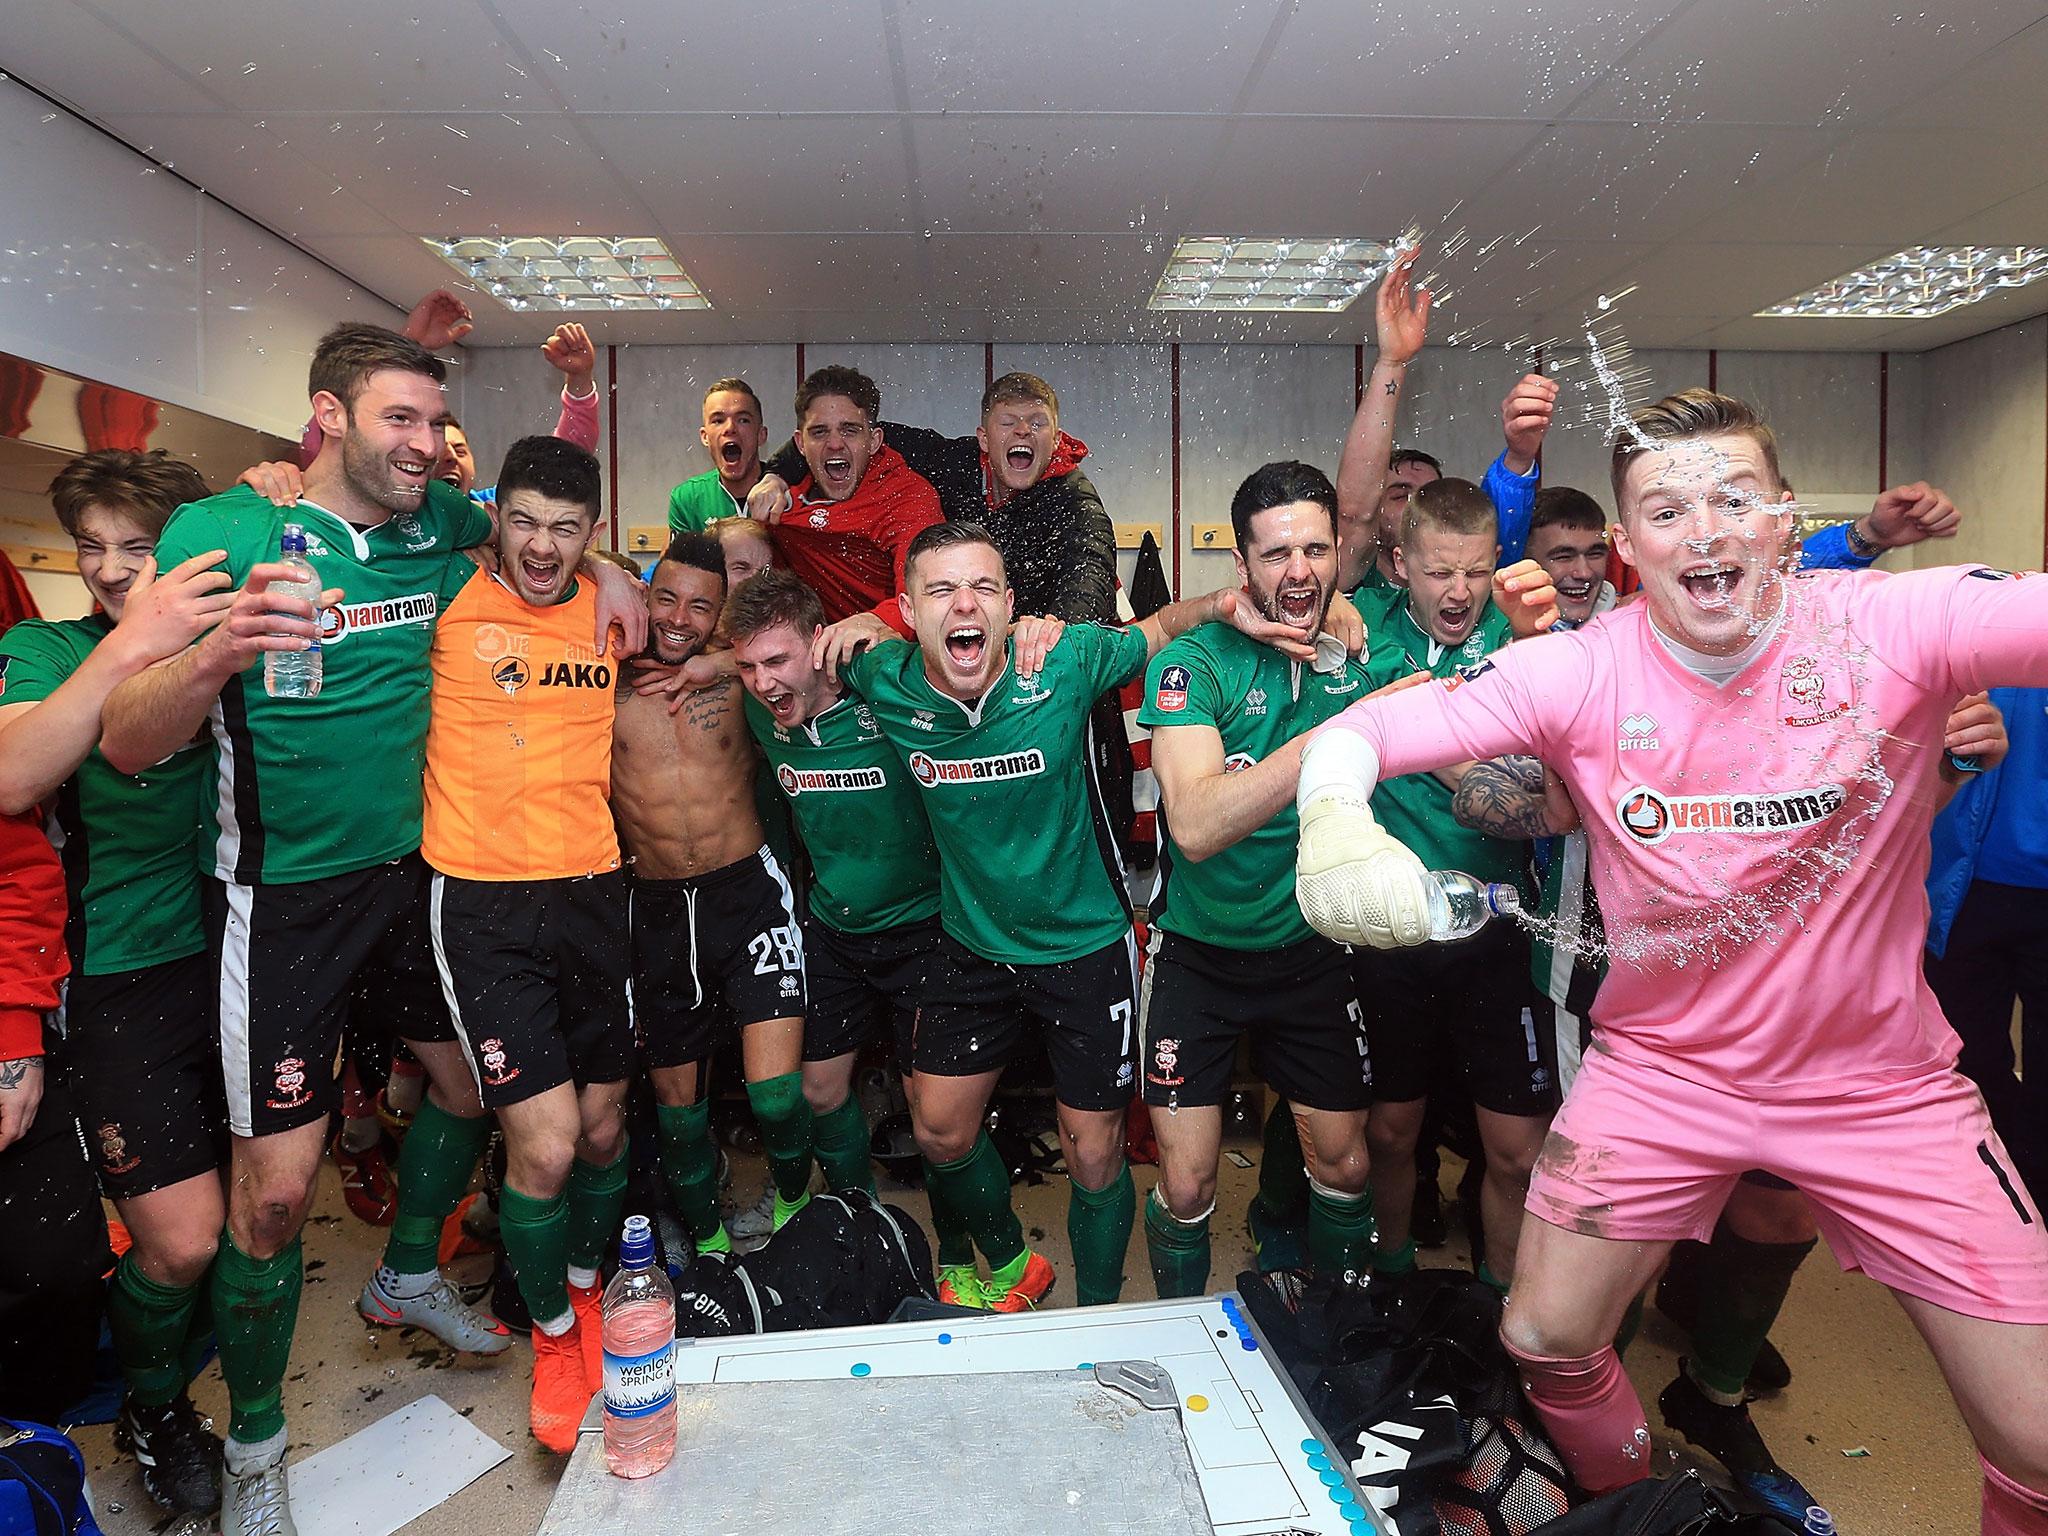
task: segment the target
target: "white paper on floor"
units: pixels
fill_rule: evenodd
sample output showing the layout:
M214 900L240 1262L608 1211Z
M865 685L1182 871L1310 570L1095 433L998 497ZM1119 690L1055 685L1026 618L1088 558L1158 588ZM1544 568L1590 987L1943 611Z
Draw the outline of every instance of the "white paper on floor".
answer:
M390 1536L511 1456L511 1452L476 1427L437 1396L429 1394L341 1441L290 1466L290 1506L300 1536Z

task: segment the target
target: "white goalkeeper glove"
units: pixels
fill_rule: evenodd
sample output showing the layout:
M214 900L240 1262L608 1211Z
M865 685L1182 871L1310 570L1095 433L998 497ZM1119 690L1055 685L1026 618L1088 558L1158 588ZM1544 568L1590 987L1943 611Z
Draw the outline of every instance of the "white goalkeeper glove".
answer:
M1311 791L1301 804L1296 893L1302 915L1314 929L1337 942L1386 949L1418 945L1430 939L1429 873L1417 856L1378 824L1365 794L1351 788L1323 787Z

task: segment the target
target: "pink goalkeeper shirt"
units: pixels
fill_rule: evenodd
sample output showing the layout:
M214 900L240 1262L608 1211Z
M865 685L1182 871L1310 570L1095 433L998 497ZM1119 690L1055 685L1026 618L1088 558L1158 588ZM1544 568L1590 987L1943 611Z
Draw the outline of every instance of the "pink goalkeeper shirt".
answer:
M1592 1010L1597 1044L1684 1077L1779 1100L1831 1096L1952 1064L1958 1045L1922 975L1929 837L1945 721L1957 697L1994 686L2048 684L2048 580L1955 566L1911 573L1821 572L1789 577L1786 617L1772 641L1742 672L1718 688L1687 670L1656 639L1642 603L1498 652L1470 676L1355 705L1323 729L1356 731L1378 754L1382 778L1508 754L1535 754L1563 778L1586 823L1593 881L1607 930L1610 970Z

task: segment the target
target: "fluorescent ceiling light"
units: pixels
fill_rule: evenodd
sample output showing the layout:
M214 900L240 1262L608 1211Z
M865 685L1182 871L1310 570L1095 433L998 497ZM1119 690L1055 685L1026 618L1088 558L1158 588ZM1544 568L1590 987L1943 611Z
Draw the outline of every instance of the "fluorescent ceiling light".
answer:
M1148 309L1172 311L1342 311L1386 271L1392 255L1388 244L1370 239L1248 236L1199 236L1179 241L1148 302Z
M1756 313L1763 317L1928 318L1985 299L2000 289L2023 286L2048 276L2048 249L2023 247L1920 247L1909 248Z
M452 236L422 242L472 285L514 310L705 310L714 307L662 241L651 237L564 236L560 237Z

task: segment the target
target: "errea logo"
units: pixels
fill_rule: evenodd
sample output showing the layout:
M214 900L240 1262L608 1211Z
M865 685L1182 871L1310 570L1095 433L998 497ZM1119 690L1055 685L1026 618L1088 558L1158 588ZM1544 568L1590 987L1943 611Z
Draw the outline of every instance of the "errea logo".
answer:
M1645 713L1636 712L1626 716L1619 722L1618 750L1625 752L1633 750L1650 750L1658 748L1657 723L1653 717Z

